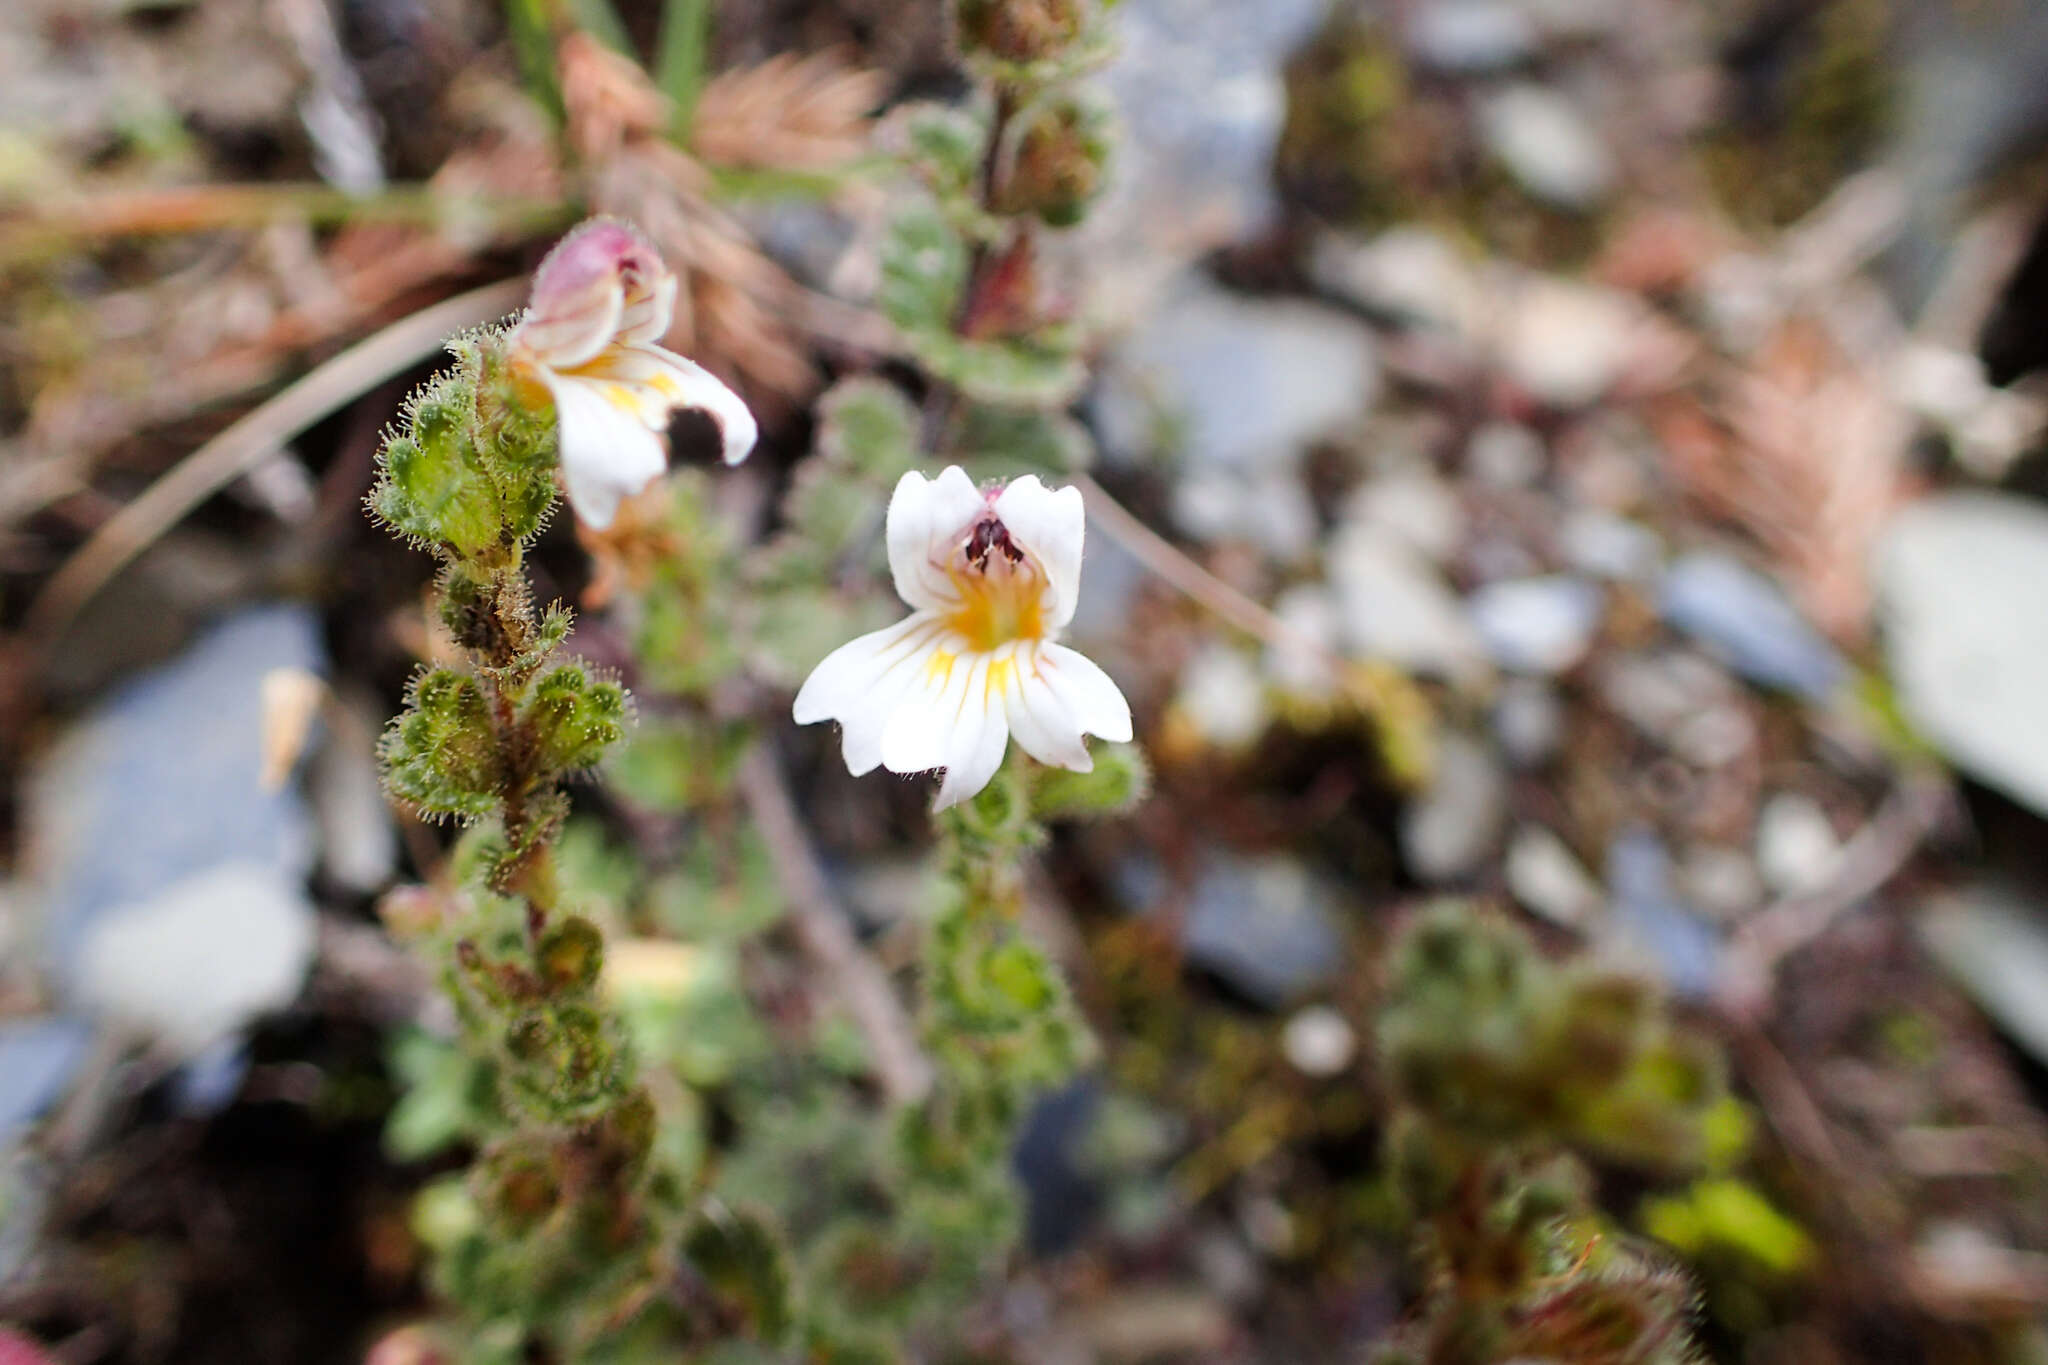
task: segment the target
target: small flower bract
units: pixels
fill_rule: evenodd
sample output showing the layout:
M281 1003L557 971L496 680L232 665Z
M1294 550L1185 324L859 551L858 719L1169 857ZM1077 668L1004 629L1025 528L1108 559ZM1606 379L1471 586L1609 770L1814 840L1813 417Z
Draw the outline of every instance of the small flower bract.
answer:
M847 768L858 777L879 766L903 774L945 768L935 807L941 810L978 793L1000 767L1011 735L1032 758L1078 772L1092 769L1086 734L1121 742L1132 738L1131 711L1116 685L1094 662L1055 641L1075 611L1085 526L1079 489L1048 490L1034 475L980 490L959 467L949 467L933 481L911 471L899 480L887 513L887 546L895 587L914 613L893 627L855 639L823 659L802 687L793 706L796 722L840 721Z
M515 363L550 390L557 410L561 471L569 500L579 520L599 530L610 524L622 499L640 491L665 471L667 461L663 438L674 410L701 408L718 424L726 463L742 461L755 445L758 425L741 399L707 370L657 344L670 326L678 283L655 249L636 229L618 220L596 219L577 227L556 246L536 272L531 306L510 337Z

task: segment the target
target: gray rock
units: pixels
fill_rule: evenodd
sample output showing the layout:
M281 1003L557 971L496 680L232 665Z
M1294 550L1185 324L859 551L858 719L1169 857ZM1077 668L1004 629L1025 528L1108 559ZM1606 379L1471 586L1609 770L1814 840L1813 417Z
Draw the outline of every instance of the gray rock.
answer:
M2048 968L2048 913L2039 902L2011 887L1987 882L1971 884L1933 899L1915 920L1920 936L1943 967L2007 1035L2040 1062L2048 1063Z
M1486 291L1470 261L1447 236L1426 227L1400 225L1365 241L1333 234L1318 237L1311 250L1307 269L1313 282L1331 295L1404 324L1421 326L1457 342L1477 342L1489 310Z
M1255 663L1242 652L1221 642L1211 642L1195 654L1183 669L1175 705L1199 737L1208 744L1227 750L1249 745L1263 733L1270 718L1264 680Z
M1408 49L1420 63L1444 72L1462 74L1496 71L1522 63L1534 55L1539 40L1529 16L1507 0L1436 0L1412 9L1405 33Z
M1455 492L1434 471L1422 466L1411 466L1365 481L1346 500L1342 520L1404 543L1434 561L1446 562L1464 542L1468 520Z
M1342 613L1336 596L1325 584L1300 582L1282 591L1273 602L1273 613L1286 628L1289 635L1269 645L1263 662L1268 675L1284 691L1301 698L1325 698L1336 692L1339 681L1331 662L1341 656Z
M1502 684L1491 715L1495 738L1510 764L1522 770L1535 769L1550 761L1561 749L1566 719L1564 706L1553 687L1543 679L1513 678Z
M0 1149L9 1146L17 1132L59 1100L90 1051L92 1036L89 1024L61 1016L0 1020Z
M1602 699L1611 710L1631 722L1644 736L1666 744L1689 718L1729 703L1736 693L1736 685L1715 663L1688 650L1675 649L1649 653L1614 654L1603 661L1597 671L1597 685Z
M1842 845L1826 813L1814 799L1797 793L1779 792L1770 797L1759 812L1756 834L1756 866L1765 884L1780 895L1802 895L1824 887L1834 873L1842 857Z
M1531 195L1560 207L1577 210L1592 207L1611 191L1618 175L1614 157L1600 133L1570 99L1552 88L1532 83L1516 83L1487 98L1480 111L1481 134L1488 147Z
M1305 1075L1320 1078L1335 1075L1347 1068L1356 1052L1357 1037L1348 1020L1328 1005L1311 1005L1296 1012L1287 1022L1282 1031L1282 1050L1290 1064Z
M1103 643L1118 645L1128 640L1132 609L1151 576L1141 563L1116 539L1099 533L1088 537L1082 564L1081 582L1070 632L1091 646L1091 656L1098 652Z
M1604 904L1603 891L1561 838L1546 827L1532 824L1519 827L1511 840L1504 864L1505 882L1516 901L1540 917L1568 928L1583 930L1596 919Z
M1466 467L1475 479L1494 487L1515 489L1530 487L1542 476L1546 462L1546 449L1542 437L1528 426L1497 420L1478 427L1469 437L1465 458Z
M1929 497L1903 511L1888 529L1878 552L1877 580L1890 670L1903 708L1916 727L1955 764L2039 812L2048 813L2048 619L2040 607L2041 584L2048 581L2048 512L2031 500L1985 491Z
M307 791L318 833L320 868L338 886L357 895L372 895L388 884L396 871L399 853L398 834L385 793L374 747L377 730L365 705L350 705L347 723L329 726L323 742L316 746L308 762Z
M314 914L303 888L303 878L271 864L239 861L222 863L179 879L146 898L98 914L81 940L68 982L70 998L84 1010L156 1038L181 1055L196 1056L260 1015L289 1005L299 990L315 949Z
M1550 676L1567 670L1584 657L1600 624L1604 596L1599 588L1581 579L1559 575L1486 584L1474 592L1466 604L1474 627L1494 662L1505 670Z
M1755 866L1747 854L1737 849L1698 844L1685 850L1679 862L1678 881L1685 899L1713 918L1724 923L1737 920L1758 909L1766 890Z
M1247 1309L1257 1302L1264 1290L1265 1278L1261 1262L1234 1231L1225 1226L1213 1226L1196 1233L1189 1242L1188 1255L1207 1290L1219 1300L1240 1309Z
M1663 561L1663 545L1657 534L1641 523L1595 509L1577 508L1567 514L1558 532L1559 552L1569 565L1580 572L1610 580L1640 582L1653 576Z
M1607 876L1610 898L1609 925L1618 945L1643 959L1677 996L1702 999L1713 990L1719 971L1721 944L1719 934L1679 899L1672 887L1670 858L1662 842L1649 829L1638 827L1623 831L1608 848Z
M1536 400L1558 410L1574 410L1595 404L1619 381L1632 356L1644 316L1640 301L1614 290L1545 275L1502 273L1492 284L1503 312L1495 336L1498 362L1508 378Z
M1151 316L1117 346L1108 362L1095 401L1106 456L1131 462L1158 453L1161 435L1192 471L1223 469L1249 474L1260 469L1290 468L1309 442L1363 416L1371 408L1379 383L1370 333L1360 321L1334 310L1302 301L1257 299L1233 295L1198 276L1189 276Z
M41 890L46 948L62 995L123 1023L156 1031L172 1047L196 1052L260 1011L286 1002L295 990L313 949L313 918L302 888L311 862L310 821L294 791L262 788L261 679L274 668L321 671L324 661L313 613L290 605L246 610L215 627L179 659L122 687L93 710L39 767L27 786L32 879Z
M1465 683L1484 677L1488 670L1484 648L1461 603L1432 565L1406 545L1361 525L1341 527L1328 550L1328 572L1342 615L1343 636L1353 653Z
M230 1035L216 1040L186 1060L175 1076L171 1092L172 1101L181 1112L202 1116L218 1112L232 1104L239 1094L250 1070L251 1060L246 1042L238 1036ZM286 999L297 991L295 980L286 993Z
M847 909L864 931L884 931L914 915L934 902L936 891L932 870L924 859L904 857L863 860L847 872L841 883Z
M1212 541L1235 540L1247 542L1280 563L1295 563L1312 550L1317 528L1316 512L1303 483L1293 469L1246 471L1226 469L1195 469L1177 482L1172 491L1172 516L1182 531L1197 539Z
M1617 26L1626 10L1626 0L1517 0L1518 5L1547 36L1566 39L1588 39L1608 33Z
M1231 0L1124 0L1108 12L1118 49L1146 59L1111 62L1100 80L1117 109L1126 146L1145 150L1119 159L1108 189L1074 237L1073 248L1092 263L1089 278L1107 283L1099 304L1110 318L1137 316L1151 293L1211 248L1255 234L1277 211L1269 168L1287 109L1283 64L1328 16L1327 0L1265 0L1254 6Z
M1440 735L1434 765L1427 789L1403 811L1399 829L1401 848L1410 870L1425 883L1439 884L1464 880L1474 875L1499 843L1507 813L1506 778L1493 754L1484 744L1453 731Z
M1694 712L1680 719L1665 738L1671 750L1699 767L1712 769L1726 766L1747 753L1758 741L1757 727L1748 710L1732 701Z
M779 197L757 200L742 200L728 207L768 255L795 278L817 289L831 289L836 271L855 241L856 225L844 212L824 200L808 197Z
M1276 1010L1336 977L1343 949L1332 889L1298 862L1281 856L1247 859L1217 852L1207 859L1193 893L1183 926L1183 947L1190 961L1218 975L1249 998Z
M1537 576L1542 565L1529 548L1516 536L1500 532L1477 535L1465 548L1461 564L1477 582L1488 583Z
M1701 641L1748 681L1824 701L1841 682L1848 668L1833 646L1805 620L1771 580L1728 555L1705 551L1688 554L1672 565L1662 584L1658 606L1667 623Z

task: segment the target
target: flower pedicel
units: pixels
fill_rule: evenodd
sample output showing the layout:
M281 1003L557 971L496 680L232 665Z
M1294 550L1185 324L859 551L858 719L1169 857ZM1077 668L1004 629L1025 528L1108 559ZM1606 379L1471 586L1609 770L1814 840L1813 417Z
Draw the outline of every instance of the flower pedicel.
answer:
M655 249L636 229L621 221L598 218L575 229L550 252L536 273L531 305L509 338L515 365L549 389L557 411L561 470L568 497L578 519L596 530L608 527L622 499L640 491L664 472L667 462L663 438L673 411L696 407L710 414L720 431L725 462L733 465L746 458L757 438L757 424L740 397L704 368L656 344L670 325L678 283Z
M895 489L887 515L887 549L897 592L915 610L905 621L840 646L816 667L794 701L796 722L840 721L847 767L856 777L881 766L899 774L946 769L934 809L945 809L979 792L1000 767L1011 735L1030 756L1046 764L1081 772L1092 770L1085 735L1123 742L1132 739L1131 711L1116 685L1094 662L1055 641L1075 611L1085 526L1082 497L1076 488L1048 489L1033 475L981 490L955 465L929 481L916 472L905 473Z

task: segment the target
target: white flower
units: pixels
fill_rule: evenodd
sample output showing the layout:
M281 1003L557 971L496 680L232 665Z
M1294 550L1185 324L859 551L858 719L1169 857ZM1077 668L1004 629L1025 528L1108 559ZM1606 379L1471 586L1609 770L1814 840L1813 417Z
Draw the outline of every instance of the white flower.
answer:
M1130 709L1113 681L1087 657L1054 642L1074 613L1086 523L1079 489L1048 490L1034 475L980 491L959 467L949 467L933 481L907 472L896 487L887 515L888 554L897 592L915 611L904 621L841 646L816 667L793 702L796 722L840 721L847 767L857 777L880 765L897 774L946 769L934 809L944 809L979 792L1000 767L1010 735L1040 763L1086 772L1093 766L1084 735L1126 742L1133 736Z
M557 409L561 471L569 500L580 521L599 530L610 525L622 498L638 493L666 470L664 438L672 412L685 407L707 411L720 429L725 463L739 463L751 450L758 434L755 420L741 399L706 369L655 344L669 329L678 284L653 246L636 229L618 220L596 219L577 227L552 250L536 273L531 305L509 338L517 364L548 387Z

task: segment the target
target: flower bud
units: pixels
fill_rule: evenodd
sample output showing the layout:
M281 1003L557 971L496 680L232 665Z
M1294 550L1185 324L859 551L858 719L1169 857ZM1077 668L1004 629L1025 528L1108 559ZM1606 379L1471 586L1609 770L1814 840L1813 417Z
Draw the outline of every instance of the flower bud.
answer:
M550 931L539 945L537 956L540 973L548 987L556 992L586 990L594 984L601 968L604 947L601 934L591 921L581 916L570 916Z
M561 1198L561 1181L544 1154L503 1147L487 1156L479 1175L482 1207L506 1229L516 1235L529 1230L546 1218Z
M1031 800L1033 816L1046 820L1112 816L1129 811L1145 798L1150 789L1150 771L1139 748L1129 744L1104 744L1093 750L1093 768L1086 772L1050 768L1035 770Z
M1085 18L1085 0L957 0L955 11L960 46L966 55L986 54L1007 62L1028 63L1058 55L1080 36Z
M1106 109L1098 104L1066 93L1032 106L1012 128L1009 138L1007 170L1000 180L996 197L998 210L1011 215L1034 214L1051 227L1070 227L1077 223L1104 184L1111 142Z
M380 898L376 907L379 918L393 937L402 940L420 938L439 929L446 919L449 909L447 898L443 893L429 886L413 884L394 887Z
M634 226L615 219L595 219L571 232L550 252L536 272L529 310L514 333L513 344L550 369L569 369L597 358L633 320L628 312L658 314L665 328L678 284L654 246Z

